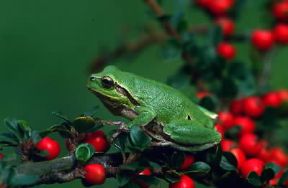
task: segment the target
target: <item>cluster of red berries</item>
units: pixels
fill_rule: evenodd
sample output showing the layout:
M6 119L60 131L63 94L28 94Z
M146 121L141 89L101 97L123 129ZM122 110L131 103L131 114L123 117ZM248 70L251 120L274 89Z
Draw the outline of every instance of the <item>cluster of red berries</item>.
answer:
M215 18L215 24L219 26L222 30L223 35L225 38L229 37L233 35L235 30L235 25L234 21L227 16L227 14L233 7L236 1L232 0L197 0L196 3L201 7L210 12ZM236 54L236 48L230 43L225 41L218 44L217 49L216 49L219 56L225 59L230 60L234 59L234 58Z
M84 182L94 185L98 184L96 185L102 184L105 182L106 176L106 171L103 165L101 164L89 164L85 166L84 167L85 175ZM60 145L57 141L49 137L43 137L35 146L37 150L46 152L45 159L50 160L54 159L59 156L61 150ZM109 148L109 143L103 131L99 130L92 133L87 133L85 136L84 143L88 143L92 145L96 152L106 152ZM3 155L0 155L0 160L2 156Z
M270 31L271 30L267 30L259 29L254 31L251 36L251 41L252 43L255 47L256 48L261 51L266 51L270 49L274 44L276 41L278 44L287 45L288 43L288 23L287 25L288 18L287 14L288 10L288 2L287 0L283 0L281 1L277 1L273 4L272 9L271 11L276 21L274 28Z
M196 186L194 181L190 176L183 174L180 177L179 181L176 182L169 185L169 188L195 188ZM195 160L194 156L190 154L185 154L184 159L182 162L182 163L178 170L182 171L186 170L190 168L193 163L194 165ZM146 182L141 179L137 179L137 176L134 176L136 177L131 180L142 188L149 188L149 186ZM149 176L153 175L151 168L145 168L145 169L141 171L136 175L141 176Z
M257 118L261 118L266 108L278 108L288 101L288 90L281 90L279 91L275 91L269 92L260 97L256 96L252 96L235 100L231 102L229 111L219 112L218 121L216 129L222 134L223 138L221 145L223 151L231 152L237 160L238 169L245 178L253 171L260 175L264 168L265 164L273 162L283 168L288 165L288 156L280 147L269 147L268 142L260 138L255 134ZM240 126L240 131L234 141L225 137L225 133L236 126ZM275 185L282 171L270 183Z
M272 30L264 29L258 29L254 30L251 34L251 43L257 50L262 51L266 51L270 50L273 46L275 42L285 45L288 44L288 23L287 25L288 18L287 14L288 10L288 0L281 0L283 1L278 1L274 4L272 9L272 13L275 18L277 22ZM235 31L235 24L233 20L229 18L227 13L232 10L236 0L197 0L196 2L198 6L210 12L216 20L215 19L215 23L222 29L223 36L227 38L233 35ZM219 43L216 49L218 55L224 59L229 60L233 60L236 55L236 49L234 45L226 41Z
M35 146L37 150L46 152L46 156L44 157L48 160L50 160L54 159L59 156L61 150L60 145L57 141L49 137L43 137ZM97 131L92 133L88 133L86 134L84 142L87 143L91 144L94 148L96 152L106 152L109 148L109 143L103 131L99 130Z
M93 185L99 185L104 183L106 178L106 171L105 167L101 164L97 164L89 164L85 166L84 165L85 176L84 180L86 184L87 183ZM104 132L100 130L99 130L92 133L87 133L84 142L89 144L92 145L96 152L102 153L107 151L109 148L109 143Z

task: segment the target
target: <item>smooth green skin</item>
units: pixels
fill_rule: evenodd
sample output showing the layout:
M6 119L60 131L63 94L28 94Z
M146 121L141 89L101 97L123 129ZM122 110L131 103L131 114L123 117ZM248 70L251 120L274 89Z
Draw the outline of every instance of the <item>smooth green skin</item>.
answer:
M221 141L221 136L214 128L214 120L217 116L214 114L195 104L180 92L173 88L162 83L147 79L131 73L124 72L113 66L108 66L101 72L96 74L92 74L87 86L90 90L97 95L108 109L115 114L128 118L132 120L128 124L129 127L136 126L144 126L148 124L152 121L159 123L163 126L163 132L171 138L175 143L186 146L189 151L197 151L206 149L213 146ZM108 77L112 79L114 83L114 87L110 88L104 87L101 80L104 77Z

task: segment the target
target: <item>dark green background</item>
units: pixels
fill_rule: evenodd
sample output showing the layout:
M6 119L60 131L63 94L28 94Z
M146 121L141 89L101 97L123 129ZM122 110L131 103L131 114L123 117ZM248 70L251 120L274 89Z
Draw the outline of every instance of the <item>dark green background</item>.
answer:
M0 0L0 120L10 116L28 120L34 128L42 129L56 122L56 118L50 114L54 111L60 111L71 117L78 115L83 112L91 110L99 101L87 91L85 84L88 76L87 69L90 62L96 57L100 47L112 48L120 41L124 40L134 34L133 30L140 31L144 23L152 21L142 0L128 0L124 1L114 0L86 0L82 1L76 0ZM133 59L117 61L122 69L130 71L155 79L165 81L168 75L172 74L181 61L177 59L167 61L162 58L160 48L152 47ZM276 88L288 86L287 79L287 50L283 49L278 55L274 63L272 82ZM240 20L239 30L245 31L264 24L257 21L260 17L259 10L251 4L246 7L245 16ZM201 23L208 20L199 11L186 17L194 23ZM239 46L241 59L246 59L249 45ZM111 117L105 110L100 110L99 115L106 118ZM70 183L75 187L80 187L79 183ZM175 1L169 0L172 6ZM113 187L110 183L106 187ZM3 122L0 129L3 130Z

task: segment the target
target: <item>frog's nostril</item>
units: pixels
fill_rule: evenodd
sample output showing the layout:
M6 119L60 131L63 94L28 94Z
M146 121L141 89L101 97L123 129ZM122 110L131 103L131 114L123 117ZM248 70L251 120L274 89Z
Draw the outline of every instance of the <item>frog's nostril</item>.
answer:
M96 77L92 75L91 77L90 75L90 81L95 81L96 79Z

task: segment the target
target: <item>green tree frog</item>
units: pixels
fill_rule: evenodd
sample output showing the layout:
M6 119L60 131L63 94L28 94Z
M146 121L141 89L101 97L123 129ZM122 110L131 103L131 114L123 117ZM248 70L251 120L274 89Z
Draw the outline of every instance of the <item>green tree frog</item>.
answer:
M187 97L177 90L163 83L141 77L132 73L125 72L120 70L114 66L107 66L102 72L91 75L87 85L89 90L98 96L103 103L113 114L122 116L131 120L128 124L129 129L135 126L140 126L144 127L152 123L157 124L161 129L161 137L187 149L189 151L198 151L206 149L218 144L221 140L221 135L214 129L214 121L217 115L195 104Z

